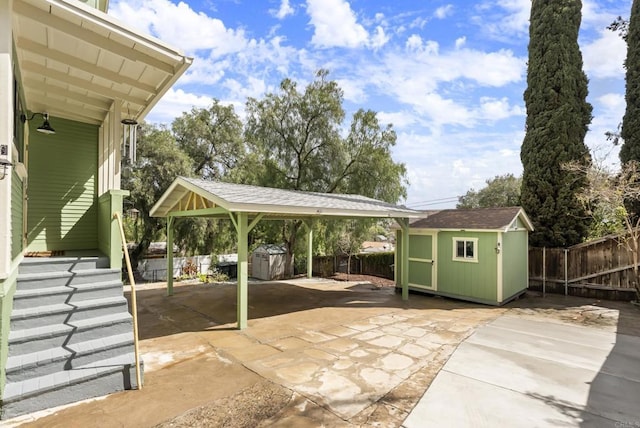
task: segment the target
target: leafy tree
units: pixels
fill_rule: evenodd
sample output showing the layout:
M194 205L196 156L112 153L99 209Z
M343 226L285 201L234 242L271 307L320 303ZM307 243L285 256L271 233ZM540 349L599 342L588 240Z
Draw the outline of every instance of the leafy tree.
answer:
M327 79L328 73L325 69L316 73L316 79L307 85L304 91L299 91L296 83L288 78L282 81L278 92L268 94L261 100L250 98L246 106L245 140L248 145L248 156L243 163L241 176L242 182L287 189L333 193L356 193L394 203L406 195L405 165L392 161L391 150L396 141L396 135L391 125L384 127L380 125L375 112L360 110L355 113L345 137L341 135L345 113L342 106L343 93L336 82ZM289 266L292 266L291 257L296 248L297 236L302 226L302 221L284 221L279 226L279 234L289 253ZM277 226L262 224L262 228Z
M244 147L242 139L242 124L232 105L224 106L219 101L214 99L212 105L207 109L194 107L189 113L184 113L173 121L172 130L178 145L193 161L193 174L206 179L222 179L242 161L244 153Z
M520 203L520 192L522 180L520 177L516 177L512 174L506 174L501 176L496 176L492 179L486 180L486 186L478 191L472 188L463 196L459 197L457 208L478 208L501 207L518 206Z
M162 236L166 223L164 219L152 218L149 215L150 210L177 176L189 176L191 171L191 159L175 145L175 141L170 131L164 128L147 124L142 124L138 133L137 156L136 163L127 167L123 173L122 186L131 192L128 200L134 208L138 209L141 222L140 239L136 248L131 254L133 263L137 264L147 250L152 241Z
M621 137L623 141L620 151L620 160L624 163L631 161L640 161L640 1L633 0L627 35L626 80L626 91L625 95L626 109L623 119L621 133Z
M562 168L562 164L573 161L588 165L590 161L589 152L583 141L592 117L592 107L586 100L588 92L586 76L582 69L582 59L578 44L578 35L581 18L581 2L577 0L533 0L531 11L528 71L527 80L528 86L524 94L527 111L526 133L521 150L521 159L524 167L521 200L522 205L530 216L536 229L531 235L531 245L560 247L572 245L582 241L588 232L589 220L584 208L576 196L586 184L585 174L580 171L568 171Z

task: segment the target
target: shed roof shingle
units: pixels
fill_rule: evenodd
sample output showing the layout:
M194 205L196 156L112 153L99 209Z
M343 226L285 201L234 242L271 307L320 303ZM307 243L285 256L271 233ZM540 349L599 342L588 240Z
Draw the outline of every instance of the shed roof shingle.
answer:
M500 208L453 209L442 210L411 223L411 228L446 229L463 229L496 230L503 229L509 226L518 215L524 215L525 223L530 223L521 207L502 207Z

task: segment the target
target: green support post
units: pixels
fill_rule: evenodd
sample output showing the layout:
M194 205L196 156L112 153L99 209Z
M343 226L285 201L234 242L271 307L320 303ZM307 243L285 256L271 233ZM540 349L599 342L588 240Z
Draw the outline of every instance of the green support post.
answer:
M174 235L173 229L174 217L169 215L167 218L167 281L167 295L169 296L173 295L173 241Z
M401 247L402 248L400 258L401 270L400 274L402 290L402 299L407 301L409 296L408 283L409 259L409 223L408 219L398 219L398 223L400 224L402 232Z
M395 231L396 237L396 244L394 260L394 280L396 288L401 288L402 284L402 275L401 277L402 267L401 263L402 257L402 238L403 234L401 228Z
M304 223L306 227L307 231L306 240L307 238L307 278L312 278L313 264L313 230L310 224L306 220Z
M238 241L238 247L237 296L237 321L238 329L242 330L246 328L248 324L248 236L248 213L238 213L236 218Z

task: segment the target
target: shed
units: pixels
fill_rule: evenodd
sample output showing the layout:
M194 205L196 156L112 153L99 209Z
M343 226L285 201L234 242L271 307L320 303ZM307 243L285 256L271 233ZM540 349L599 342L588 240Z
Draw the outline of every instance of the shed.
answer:
M408 254L409 262L409 288L434 294L493 305L502 305L522 294L528 288L528 233L533 230L532 224L522 207L459 209L442 210L410 223Z
M285 278L286 272L286 262L287 250L284 245L268 244L263 244L256 248L252 254L252 277L264 280L275 280Z

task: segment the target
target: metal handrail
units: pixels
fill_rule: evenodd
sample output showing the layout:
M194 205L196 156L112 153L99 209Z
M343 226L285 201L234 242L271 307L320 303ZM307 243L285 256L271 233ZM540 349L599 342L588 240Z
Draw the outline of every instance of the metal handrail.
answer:
M135 356L136 374L137 389L142 389L141 373L140 368L140 359L139 355L138 334L137 307L135 282L129 255L122 221L118 212L115 212L112 217L117 220L119 228L128 275L131 288L131 298L133 323L134 345Z

